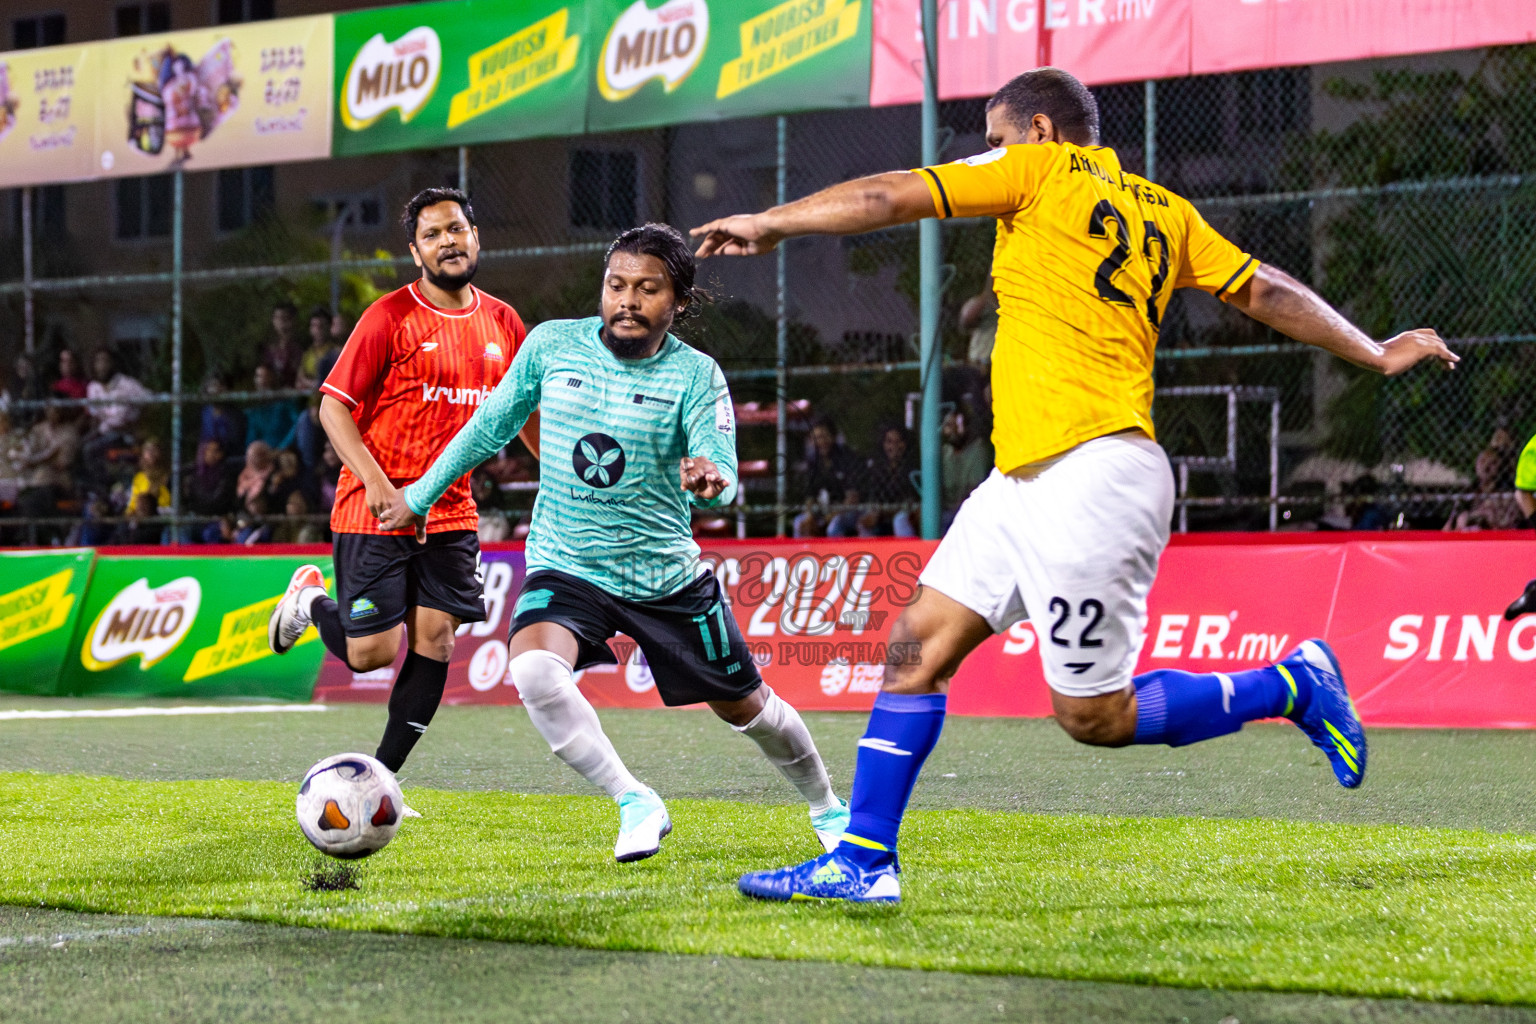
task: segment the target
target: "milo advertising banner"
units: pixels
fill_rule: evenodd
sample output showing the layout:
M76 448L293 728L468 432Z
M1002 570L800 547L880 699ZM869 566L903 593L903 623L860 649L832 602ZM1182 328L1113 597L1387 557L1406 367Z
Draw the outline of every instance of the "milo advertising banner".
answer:
M62 46L0 54L0 187L88 179L94 174L95 96L90 84L93 50L79 46Z
M601 39L587 119L588 131L601 131L817 109L868 105L872 0L668 0L657 7L642 0L591 0L594 42Z
M99 176L145 175L175 169L195 170L322 158L330 154L332 18L320 16L243 24L115 40L94 45L96 64L96 149L94 173Z
M58 692L76 695L183 697L255 696L308 701L323 649L313 628L281 659L270 652L266 632L268 619L297 565L312 559L329 574L330 558L244 556L239 558L102 556L97 560L92 583L60 675Z
M36 694L55 694L60 667L67 657L84 596L91 574L93 552L90 548L60 551L0 553L0 656L0 680L7 691Z
M344 155L580 133L583 129L590 56L586 3L556 0L458 0L337 15L335 20L336 118L334 153Z

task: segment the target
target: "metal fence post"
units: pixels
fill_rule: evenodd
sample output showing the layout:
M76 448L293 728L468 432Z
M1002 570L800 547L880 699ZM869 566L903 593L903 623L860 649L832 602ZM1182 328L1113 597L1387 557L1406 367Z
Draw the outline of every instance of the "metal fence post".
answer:
M183 286L182 278L184 255L184 171L179 167L174 171L173 182L171 351L171 392L173 397L170 453L171 457L171 492L173 524L171 530L171 544L180 544L180 518L182 506L181 469L183 421Z
M33 250L33 188L28 186L21 189L21 225L22 239L24 350L29 357L35 355L36 339Z
M786 243L781 242L776 251L776 339L775 362L776 424L775 458L776 518L776 536L785 537L787 522L787 409L787 264ZM787 169L788 125L786 116L780 115L776 118L777 136L776 205L783 205L787 200Z
M468 195L469 191L468 185L469 163L469 147L460 145L457 152L457 174L458 180L457 185L458 189Z
M1144 84L1144 177L1150 181L1155 181L1157 176L1157 126L1156 81L1149 78Z
M938 335L940 306L941 250L940 225L936 219L926 217L919 226L920 312L920 348L922 403L920 415L921 533L925 539L937 539L940 533L940 476L941 468L939 407L941 399L941 348ZM922 32L924 47L924 91L922 107L922 165L930 166L938 162L937 50L938 46L937 0L921 0Z

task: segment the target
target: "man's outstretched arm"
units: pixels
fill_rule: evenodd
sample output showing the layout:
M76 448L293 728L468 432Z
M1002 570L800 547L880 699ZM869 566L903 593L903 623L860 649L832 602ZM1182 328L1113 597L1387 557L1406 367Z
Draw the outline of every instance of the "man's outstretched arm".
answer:
M755 255L772 251L783 239L812 234L846 235L873 231L938 215L930 192L918 174L904 171L880 174L841 183L801 199L759 213L724 217L694 229L689 233L700 241L696 254L700 259L715 255Z
M1353 364L1390 376L1400 374L1423 360L1436 359L1447 369L1454 369L1460 357L1451 352L1433 329L1418 329L1405 332L1383 342L1374 341L1308 287L1277 268L1262 264L1252 278L1228 298L1229 302L1253 318L1298 341L1323 349Z

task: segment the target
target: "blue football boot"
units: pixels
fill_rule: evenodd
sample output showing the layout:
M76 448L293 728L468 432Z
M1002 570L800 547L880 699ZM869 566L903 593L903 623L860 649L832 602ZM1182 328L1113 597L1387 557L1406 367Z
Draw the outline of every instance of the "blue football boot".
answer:
M1363 780L1367 765L1367 742L1361 721L1346 688L1338 661L1330 647L1319 638L1303 642L1290 656L1275 665L1290 687L1293 701L1298 690L1296 676L1303 675L1311 682L1311 698L1303 712L1296 715L1293 704L1285 712L1328 758L1338 782L1346 788L1357 788Z
M900 903L900 885L894 863L871 871L860 867L838 852L833 851L799 865L773 870L745 874L739 879L738 886L742 894L760 899L780 901L837 900L852 902Z

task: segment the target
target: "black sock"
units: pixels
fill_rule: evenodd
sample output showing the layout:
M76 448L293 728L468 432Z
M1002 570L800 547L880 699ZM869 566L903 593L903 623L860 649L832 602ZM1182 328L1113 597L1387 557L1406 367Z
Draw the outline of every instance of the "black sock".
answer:
M326 649L355 672L357 667L351 665L348 659L347 637L340 622L338 602L327 596L318 596L311 602L310 617Z
M412 749L431 721L442 699L448 671L448 664L430 659L410 650L394 684L389 701L389 715L384 734L375 757L393 772L398 772Z

